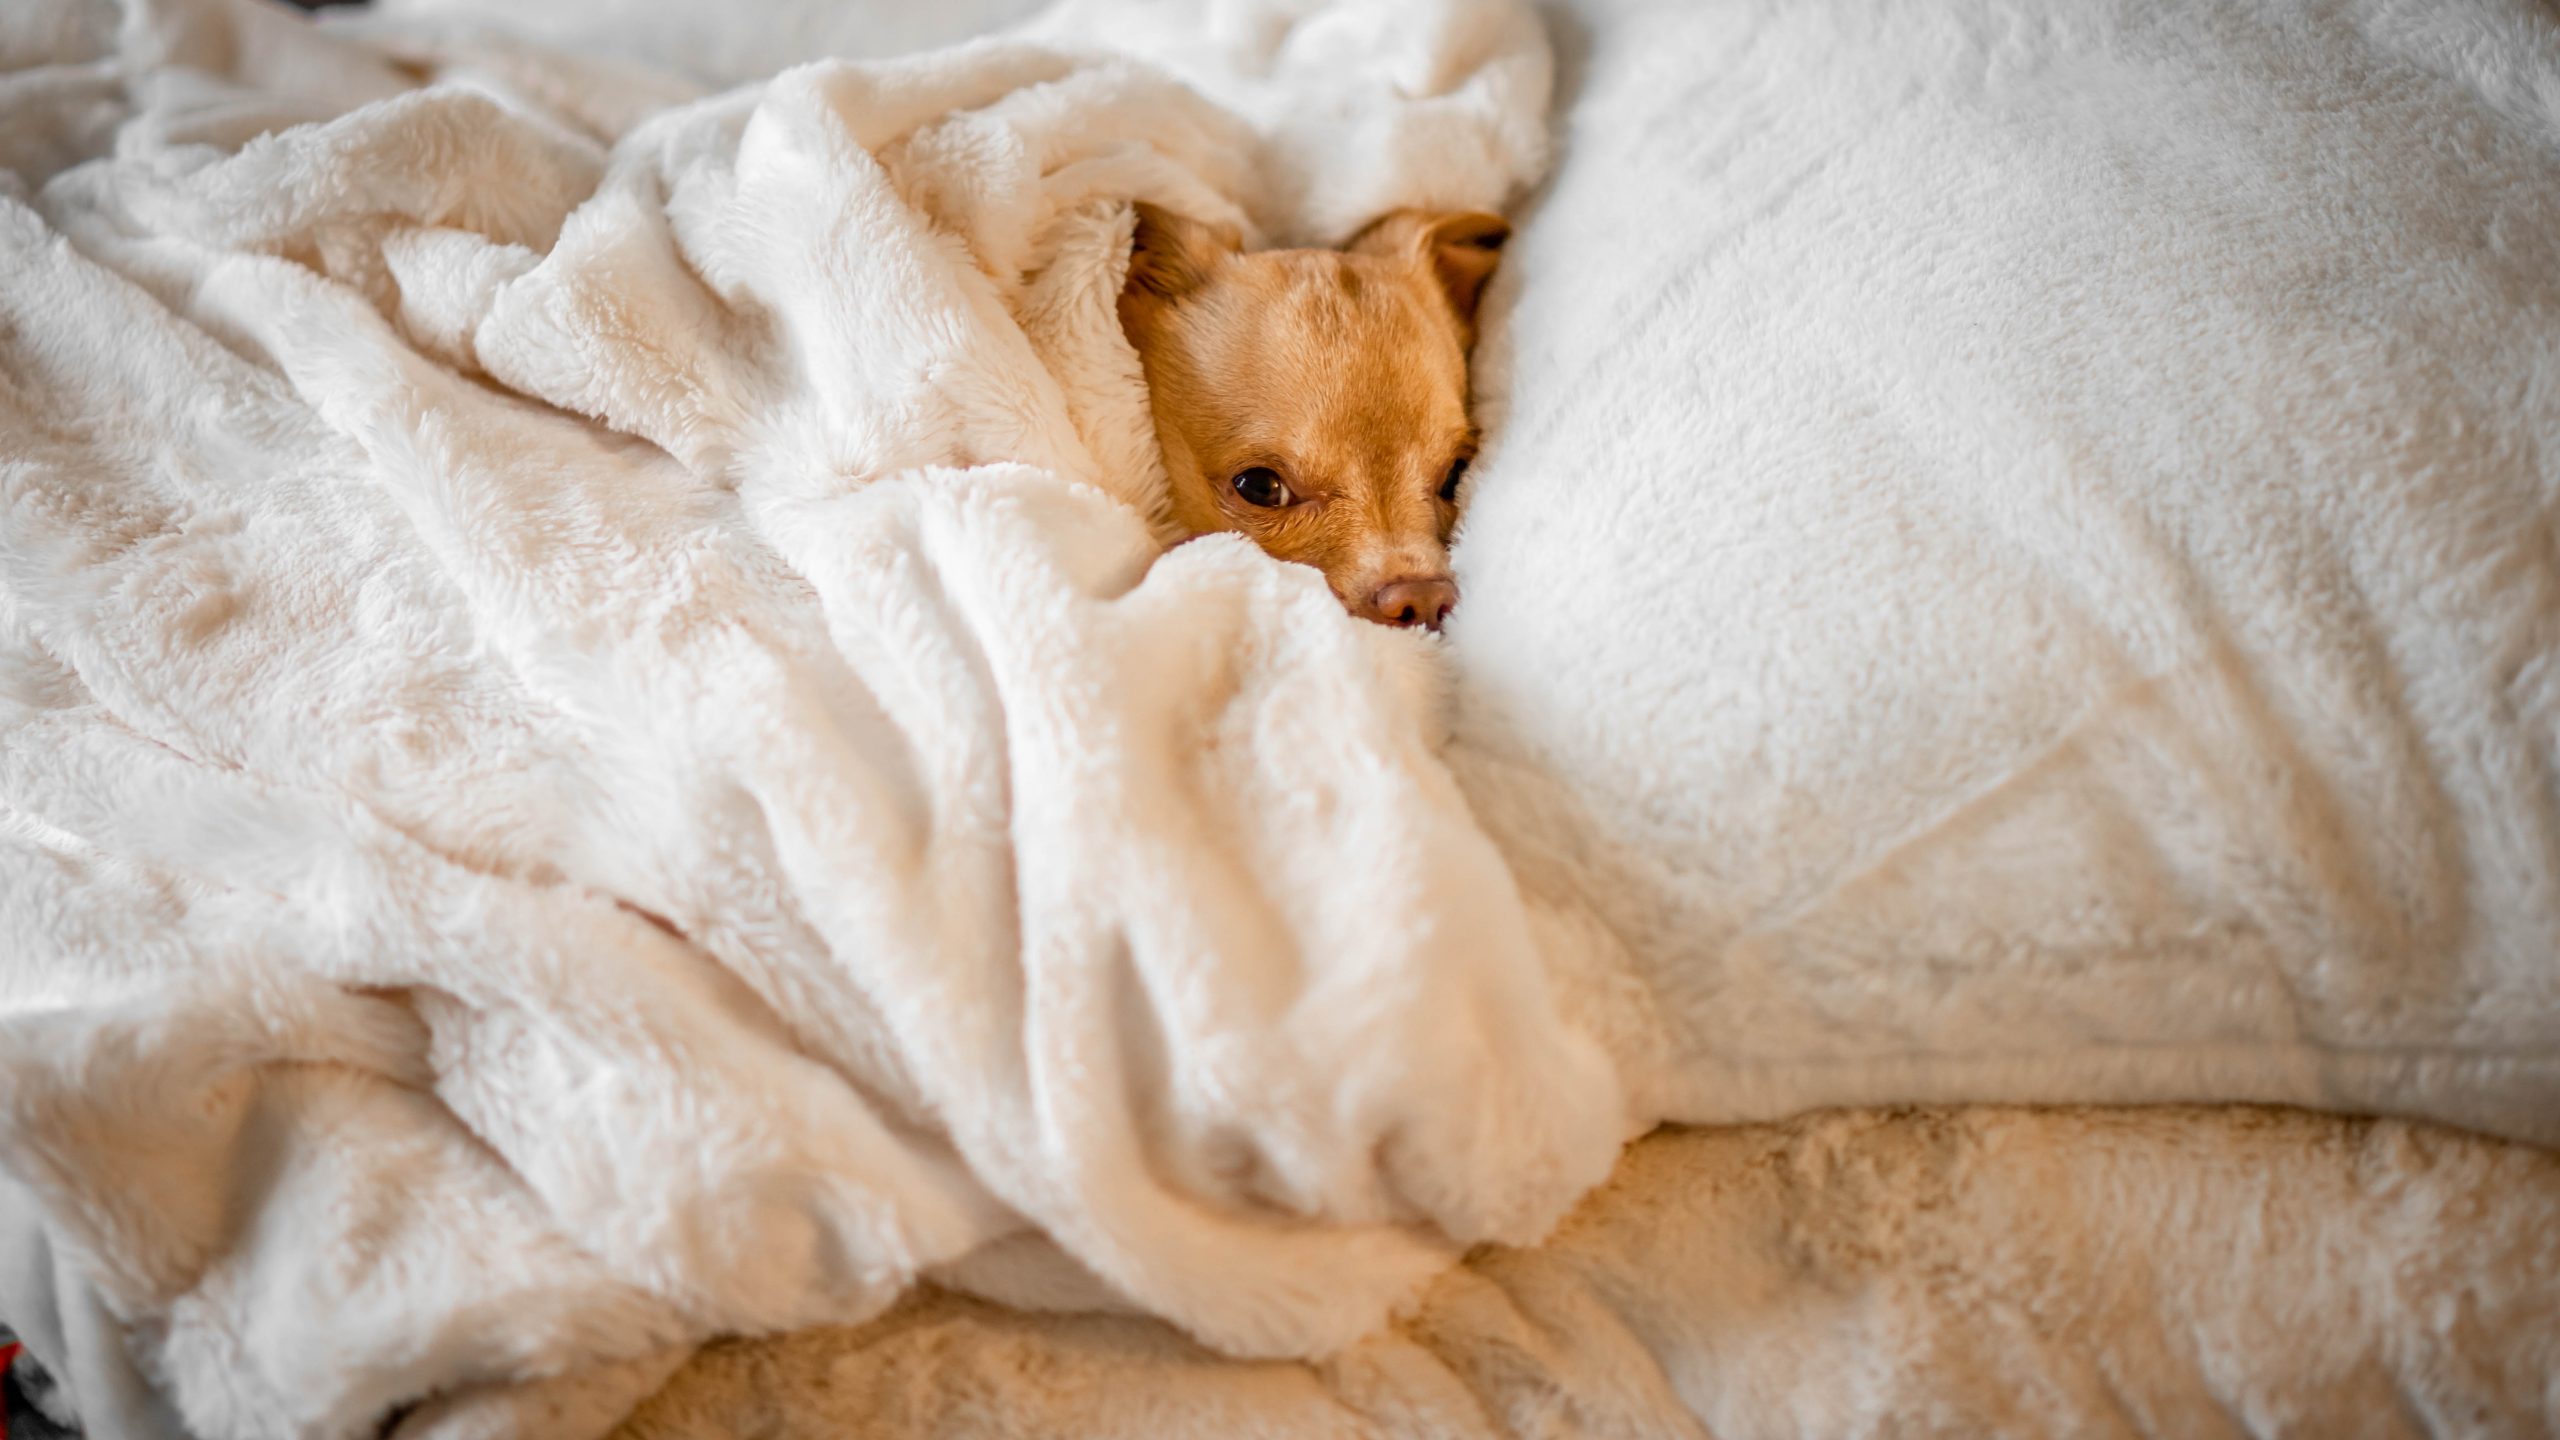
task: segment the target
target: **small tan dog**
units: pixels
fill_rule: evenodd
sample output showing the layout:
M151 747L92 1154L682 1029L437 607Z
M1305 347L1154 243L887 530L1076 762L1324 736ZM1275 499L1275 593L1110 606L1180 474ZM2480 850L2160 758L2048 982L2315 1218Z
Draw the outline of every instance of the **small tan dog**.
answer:
M1317 567L1350 612L1388 625L1438 627L1458 599L1446 552L1462 475L1477 445L1467 411L1468 367L1478 299L1510 228L1494 214L1394 212L1373 223L1340 250L1302 249L1241 253L1238 234L1140 203L1129 281L1118 304L1122 326L1141 357L1177 523L1194 534L1240 531L1273 556Z

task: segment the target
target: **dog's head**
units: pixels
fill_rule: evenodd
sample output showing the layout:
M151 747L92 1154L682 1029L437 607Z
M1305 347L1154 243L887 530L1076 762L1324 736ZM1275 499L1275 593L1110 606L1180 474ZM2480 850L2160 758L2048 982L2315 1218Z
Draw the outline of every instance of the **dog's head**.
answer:
M1350 612L1387 624L1437 627L1457 598L1446 551L1462 475L1476 445L1467 410L1467 366L1477 302L1510 227L1493 214L1396 211L1367 227L1342 250L1240 251L1237 234L1141 203L1129 280L1118 304L1123 327L1142 358L1177 523L1193 533L1240 531L1274 556L1317 567Z

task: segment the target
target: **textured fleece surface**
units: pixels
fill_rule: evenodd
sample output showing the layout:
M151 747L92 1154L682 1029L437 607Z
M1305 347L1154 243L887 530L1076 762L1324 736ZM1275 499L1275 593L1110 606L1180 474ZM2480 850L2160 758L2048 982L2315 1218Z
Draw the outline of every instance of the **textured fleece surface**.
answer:
M2542 1436L2560 1423L2560 1159L2547 1151L2416 1125L2241 1108L2102 1111L1973 1109L1830 1112L1783 1125L1658 1133L1631 1148L1617 1172L1541 1247L1479 1249L1386 1331L1320 1364L1220 1358L1151 1321L1025 1315L934 1292L867 1325L706 1349L635 1415L616 1440L830 1440L834 1437L1179 1440L1508 1440L1512 1437L1608 1437L1612 1440L1795 1440L1819 1436Z
M103 1434L314 1435L596 1431L701 1339L867 1317L926 1274L1015 1299L1163 1314L1235 1353L1316 1354L1354 1341L1472 1242L1536 1237L1608 1170L1630 1125L1608 1055L1558 1015L1510 876L1439 761L1432 641L1350 620L1317 577L1230 539L1163 552L1148 521L1161 491L1139 370L1115 319L1135 196L1276 235L1331 231L1404 201L1498 207L1543 161L1549 63L1543 30L1514 4L1202 16L1146 31L1161 65L1076 47L1113 27L1108 4L1053 11L1045 33L868 66L828 61L724 94L449 26L363 18L333 31L248 0L48 1L0 11L12 175L0 193L0 1164L0 1300Z
M908 62L823 64L719 95L603 44L561 53L420 10L318 28L235 0L0 8L0 1305L103 1435L598 1434L710 1337L862 1320L924 1280L1021 1305L1159 1316L1234 1355L1334 1354L1471 1245L1536 1237L1656 1119L1744 1119L1902 1099L2255 1100L2394 1112L2560 1139L2560 169L2555 21L2528 4L1636 4L1556 17L1576 51L1563 161L1493 297L1479 467L1458 562L1467 594L1445 647L1347 621L1311 576L1226 541L1160 552L1135 360L1111 323L1127 199L1241 220L1266 239L1327 239L1392 203L1498 205L1543 164L1550 57L1516 5L1070 5L1021 35ZM2299 1270L2236 1267L2215 1239L2267 1227L2203 1176L2275 1162L2195 1121L2169 1218L2091 1218L2049 1297L2033 1265L1921 1313L2109 1314L2123 1282L2093 1264L2239 1279L2218 1348L2274 1427L2361 1355L2420 1356L2428 1411L2547 1425L2543 1172L2523 1166L2492 1205L2421 1204L2376 1266L2473 1258L2404 1311L2300 1306ZM1902 1414L1901 1371L1807 1378L1663 1320L1677 1396L1743 1414ZM1926 1167L1844 1202L1853 1237ZM2139 1325L2099 1375L2155 1373ZM1915 1261L1931 1277L2001 1255L1961 1244ZM1672 1205L1639 1229L1715 1252ZM2431 1135L2348 1172L2423 1168Z
M1563 27L1579 39L1556 173L1495 280L1501 325L1481 362L1492 436L1457 550L1455 771L1555 937L1547 948L1619 1058L1639 1112L1695 1122L1775 1118L1813 1106L1938 1100L2261 1101L2418 1115L2560 1144L2560 13L2536 0L2050 3L1725 0L1593 6Z

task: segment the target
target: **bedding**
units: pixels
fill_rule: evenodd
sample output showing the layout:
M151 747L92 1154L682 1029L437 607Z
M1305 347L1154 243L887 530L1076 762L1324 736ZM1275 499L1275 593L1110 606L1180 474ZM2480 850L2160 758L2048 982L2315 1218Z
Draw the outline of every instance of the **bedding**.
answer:
M709 1346L634 1414L616 1440L814 1440L831 1436L1252 1437L1256 1440L1471 1440L1529 1436L1742 1440L1851 1435L2229 1437L2549 1434L2559 1371L2560 1156L2413 1124L2251 1109L2027 1110L1977 1108L1831 1112L1782 1124L1656 1132L1540 1247L1485 1247L1439 1278L1387 1329L1325 1360L1244 1362L1208 1351L1161 1324L1122 1317L1031 1315L929 1290L868 1325Z
M2559 51L2547 6L1595 5L1561 19L1566 100L1557 178L1528 211L1490 305L1488 449L1460 541L1452 766L1541 916L1623 963L1565 993L1629 996L1612 1050L1661 1057L1662 1112L1733 1121L1878 1100L2271 1098L2379 1110L2482 1080L2515 1102L2462 1113L2548 1142L2558 664L2551 257ZM1544 1246L1479 1250L1382 1335L1318 1365L1236 1363L1141 1322L1044 1320L930 1295L871 1325L706 1350L632 1421L633 1440L823 1433L829 1423L907 1435L2526 1435L2560 1429L2560 1201L2548 1153L2426 1127L2242 1110L2017 1111L1855 1113L1647 1138Z
M1644 1332L1587 1372L1531 1352L1517 1395L1434 1377L1514 1328L1447 1297L1536 1237L1655 1123L1909 1100L2266 1100L2425 1117L2548 1144L2559 1131L2553 76L2546 13L2495 3L2257 7L1600 6L1551 18L1567 42L1565 164L1528 214L1480 360L1488 444L1458 549L1465 598L1443 648L1343 618L1308 574L1221 541L1160 551L1136 369L1110 319L1132 195L1322 241L1393 204L1496 205L1540 175L1549 54L1530 13L1502 4L1065 6L1005 38L716 90L630 10L556 11L542 41L426 0L315 28L279 10L47 3L0 17L8 435L0 497L0 1314L68 1381L94 1433L599 1435L676 1375L645 1420L789 1362L815 1415L921 1315L1122 1311L988 1323L1074 1359L1097 1334L1243 1397L1363 1355L1385 1433L1438 1405L1521 1427L1622 1402L1756 1434L1797 1422L1978 1429L2038 1362L1821 1397L1776 1354L1717 1346L1822 1293L1894 1306L1905 1339L2016 1292L1925 1278L1967 1253L2086 1279L2037 1316L2105 1321L2109 1230L2196 1280L2119 1312L2215 1339L2167 1358L2091 1339L2057 1416L2097 1413L2090 1374L2261 1433L2302 1412L2304 1386L2393 1374L2431 1397L2411 1424L2546 1426L2558 1182L2533 1152L2419 1129L2226 1115L1885 1121L1996 1137L1954 1212L1902 1207L1929 1166L1825 1169L1843 1257L1929 1232L1860 1289L1820 1264L1731 1295L1682 1189L1839 1148L1816 1123L1646 1142L1598 1201L1624 1276L1697 1243L1701 1270L1615 1281L1593 1320ZM2313 1237L2291 1262L2217 1271L2274 1167ZM2335 1246L2443 1254L2427 1285L2321 1273ZM715 1352L703 1340L858 1321L938 1285L878 1328ZM1986 1251L2041 1196L2087 1219Z
M8 345L6 885L10 956L0 1124L19 1250L64 1263L120 1323L134 1371L198 1434L461 1433L518 1378L635 1374L704 1337L863 1317L927 1272L1016 1299L1143 1308L1238 1353L1313 1353L1352 1341L1470 1242L1534 1236L1607 1169L1629 1123L1605 1053L1555 1015L1505 870L1431 752L1426 645L1344 617L1319 578L1224 541L1158 557L1145 399L1114 312L1135 194L1277 232L1413 197L1492 205L1537 162L1548 61L1535 21L1512 7L1308 18L1255 78L1326 102L1256 129L1157 68L1015 39L875 66L826 63L694 101L672 80L643 95L530 48L427 28L346 40L264 7L209 0L141 13L94 66L134 105L106 152L0 200ZM1312 191L1300 134L1349 132L1374 162ZM64 92L64 135L90 104L67 61L24 82Z
M1599 5L1556 179L1507 258L1487 387L1502 406L1458 550L1453 769L1537 908L1578 938L1548 954L1613 957L1567 993L1618 997L1600 1019L1643 1112L1699 1122L1775 1118L1814 1106L1942 1100L2251 1100L2424 1116L2549 1144L2560 1139L2560 324L2560 18L2538 3Z

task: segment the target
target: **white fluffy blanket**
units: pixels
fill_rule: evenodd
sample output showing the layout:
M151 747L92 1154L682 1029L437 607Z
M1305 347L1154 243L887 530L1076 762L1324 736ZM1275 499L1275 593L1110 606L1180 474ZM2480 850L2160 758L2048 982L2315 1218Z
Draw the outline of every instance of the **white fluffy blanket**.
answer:
M1135 1304L1242 1353L1312 1353L1351 1341L1472 1241L1534 1236L1605 1171L1628 1125L1608 1058L1558 1022L1506 868L1436 759L1428 641L1349 621L1313 574L1219 542L1158 556L1144 394L1114 316L1134 195L1247 222L1264 235L1336 234L1392 203L1497 206L1540 160L1548 62L1540 29L1516 6L1217 15L1145 31L1186 74L1014 40L883 66L822 65L638 119L682 94L439 30L328 40L283 13L209 0L134 8L112 49L81 59L113 19L80 4L11 9L7 45L57 63L13 76L8 143L22 183L0 203L0 580L0 924L0 1161L52 1245L92 1278L150 1380L201 1435L371 1434L396 1407L445 1396L416 1430L471 1410L475 1386L662 1354L704 1337L865 1316L929 1270L1025 1299ZM1052 34L1093 34L1111 15L1056 14Z
M704 1337L863 1317L924 1276L1028 1304L1137 1307L1232 1353L1316 1354L1353 1340L1470 1241L1533 1237L1605 1170L1629 1126L1891 1098L2264 1099L2382 1108L2560 1139L2558 329L2515 319L2560 313L2550 21L2531 7L2028 6L1662 5L1597 16L1565 173L1505 267L1458 619L1446 648L1344 620L1313 577L1216 541L1159 554L1136 370L1110 319L1130 195L1237 216L1266 239L1325 239L1390 203L1493 204L1537 170L1548 61L1519 7L1227 5L1185 18L1077 6L1032 35L885 66L820 65L730 94L421 21L329 36L241 3L3 9L0 457L0 1315L29 1308L102 1434L570 1434L601 1429ZM1437 759L1445 662L1457 742Z
M1458 553L1453 768L1580 981L1642 1113L1726 1122L1878 1102L2247 1100L2414 1115L2560 1144L2560 286L2560 14L2541 1L1957 0L1585 0L1558 173L1506 255L1482 382L1499 399Z

